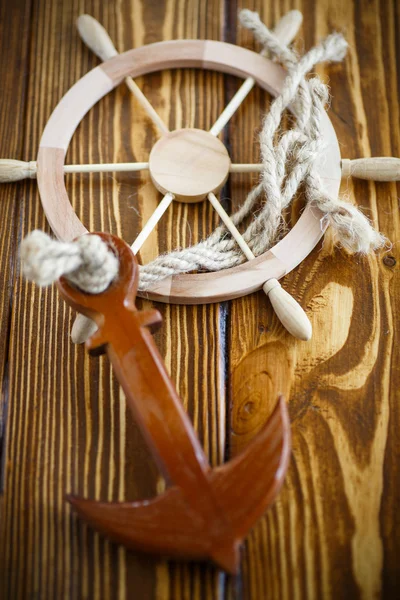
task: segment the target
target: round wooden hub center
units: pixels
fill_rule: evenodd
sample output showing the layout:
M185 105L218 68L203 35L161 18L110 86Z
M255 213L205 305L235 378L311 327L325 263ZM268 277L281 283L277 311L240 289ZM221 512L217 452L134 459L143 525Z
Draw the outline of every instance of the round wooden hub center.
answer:
M180 129L171 132L162 137L153 147L149 159L149 169L152 180L157 189L164 193L171 192L177 201L186 202L197 202L204 199L209 192L217 192L223 185L227 179L229 173L230 159L225 147L219 139L206 131L195 129Z

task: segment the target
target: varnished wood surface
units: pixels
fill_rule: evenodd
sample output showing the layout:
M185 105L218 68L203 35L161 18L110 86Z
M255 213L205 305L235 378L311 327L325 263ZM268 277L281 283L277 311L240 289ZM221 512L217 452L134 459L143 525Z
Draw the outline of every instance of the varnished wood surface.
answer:
M63 277L58 283L58 288L65 301L73 308L96 322L98 329L86 342L86 348L95 356L106 353L126 397L126 402L161 472L170 485L166 491L152 498L137 502L105 502L69 495L68 499L81 517L108 538L133 550L184 560L207 560L230 574L238 574L240 567L241 546L249 532L275 500L284 482L290 457L290 428L287 404L282 395L266 425L234 460L213 469L206 457L197 435L161 357L150 331L161 325L162 317L156 309L138 311L135 303L139 278L138 262L128 243L115 236L100 231L100 236L116 254L119 260L118 278L102 294L87 294L72 286Z
M63 495L68 491L106 500L143 498L162 491L163 484L124 405L124 399L105 359L87 358L84 349L71 346L68 336L73 317L54 289L41 290L21 280L17 258L19 239L37 226L48 231L34 180L0 187L1 224L0 371L2 378L2 483L0 537L0 598L194 599L395 598L399 596L400 517L399 303L398 244L400 233L397 184L380 184L351 180L342 189L360 202L394 244L390 252L371 258L350 258L338 249L330 255L328 240L282 283L308 309L315 335L309 344L294 340L281 329L262 292L224 305L189 307L159 306L165 323L156 340L213 465L240 451L271 414L277 390L289 395L294 450L287 481L276 505L252 532L244 552L240 576L232 579L207 566L177 564L136 556L103 540L72 517ZM255 48L250 35L236 28L237 3L217 0L106 1L17 0L0 4L2 156L25 160L34 160L42 130L56 103L75 81L98 63L77 37L74 19L86 11L102 21L120 51L164 39L185 38L222 40ZM330 114L345 157L400 155L398 67L400 16L396 0L268 2L255 0L245 5L256 9L271 27L284 11L298 7L305 15L298 44L307 48L333 29L344 31L351 47L344 64L319 67L318 71L329 79L333 95ZM120 86L88 114L73 139L67 158L68 162L144 161L157 135L126 88ZM94 230L107 230L132 240L158 201L146 175L68 175L67 188L80 218ZM170 127L210 127L239 84L235 78L212 73L184 71L146 76L137 81ZM217 222L208 205L175 205L143 248L141 259L147 261L164 249L198 240ZM255 88L224 134L233 162L256 162L259 156L254 136L268 97ZM234 174L222 196L239 203L256 176Z

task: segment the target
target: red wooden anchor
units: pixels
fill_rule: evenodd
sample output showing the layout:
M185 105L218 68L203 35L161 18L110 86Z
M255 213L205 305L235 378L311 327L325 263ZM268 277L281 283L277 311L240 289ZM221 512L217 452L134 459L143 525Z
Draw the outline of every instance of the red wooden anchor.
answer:
M138 311L134 304L138 281L138 265L130 247L120 239L108 234L95 234L101 236L118 257L120 262L119 276L104 293L93 295L87 294L73 287L63 278L59 281L59 289L65 300L78 311L95 320L99 328L87 343L89 351L96 354L107 352L134 416L139 424L164 476L171 485L165 493L153 499L139 502L109 503L69 496L69 500L78 513L95 528L127 547L143 551L191 559L211 559L224 570L234 573L238 570L240 544L250 529L274 500L284 480L290 453L290 428L286 404L281 396L269 420L243 453L221 467L211 468L161 358L149 330L160 324L161 316L157 310Z

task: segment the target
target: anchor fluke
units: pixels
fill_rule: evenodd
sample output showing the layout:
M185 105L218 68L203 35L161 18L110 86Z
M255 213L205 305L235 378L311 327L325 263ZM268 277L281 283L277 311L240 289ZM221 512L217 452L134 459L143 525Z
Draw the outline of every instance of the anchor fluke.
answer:
M209 490L205 493L212 496L215 512L207 519L191 507L183 489L174 486L155 499L138 502L109 503L90 500L69 495L68 500L82 518L108 537L132 549L174 557L211 560L228 573L236 573L239 565L240 543L251 528L275 499L281 487L287 468L290 450L290 431L285 400L281 396L274 412L267 423L241 455L215 470L209 470ZM198 489L200 501L202 491Z

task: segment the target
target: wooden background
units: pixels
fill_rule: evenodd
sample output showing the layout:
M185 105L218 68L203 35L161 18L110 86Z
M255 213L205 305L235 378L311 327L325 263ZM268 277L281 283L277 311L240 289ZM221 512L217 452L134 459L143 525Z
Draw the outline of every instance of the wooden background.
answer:
M0 597L6 599L133 599L138 600L388 598L400 597L400 440L400 346L399 209L397 185L344 181L343 192L359 203L394 244L391 251L367 258L351 257L321 245L283 284L304 305L312 321L315 335L310 343L294 341L279 325L262 293L221 305L191 307L161 306L165 325L156 340L213 465L242 448L271 411L281 389L289 400L293 437L293 455L285 486L275 506L253 530L244 548L240 575L232 579L209 566L177 564L129 553L105 541L74 518L63 497L69 491L103 499L137 499L156 494L164 486L125 407L124 399L105 359L88 358L83 348L74 347L68 338L73 316L52 287L43 291L21 279L18 252L19 241L34 228L49 230L41 208L35 180L0 186L0 370L2 391L0 407L1 459ZM0 156L34 160L42 130L54 106L71 85L99 62L80 41L75 26L76 17L85 11L99 19L109 31L119 51L165 39L187 38L224 40L256 49L251 36L237 27L237 9L243 5L257 10L270 27L290 8L299 8L306 17L296 45L303 50L333 30L344 31L351 48L343 65L318 67L318 72L329 79L333 95L330 113L345 158L400 154L398 81L400 14L397 0L224 0L3 0L0 4ZM124 85L101 101L84 120L73 139L67 162L144 161L157 134ZM67 187L79 216L91 230L113 231L132 241L159 200L145 174L68 175ZM183 71L150 75L137 81L170 127L210 127L239 84L235 78L207 72ZM176 205L142 249L141 259L146 262L161 251L201 239L217 222L209 206ZM258 161L257 132L269 99L256 88L223 134L234 162ZM256 178L250 175L234 175L222 194L229 209L240 203Z

